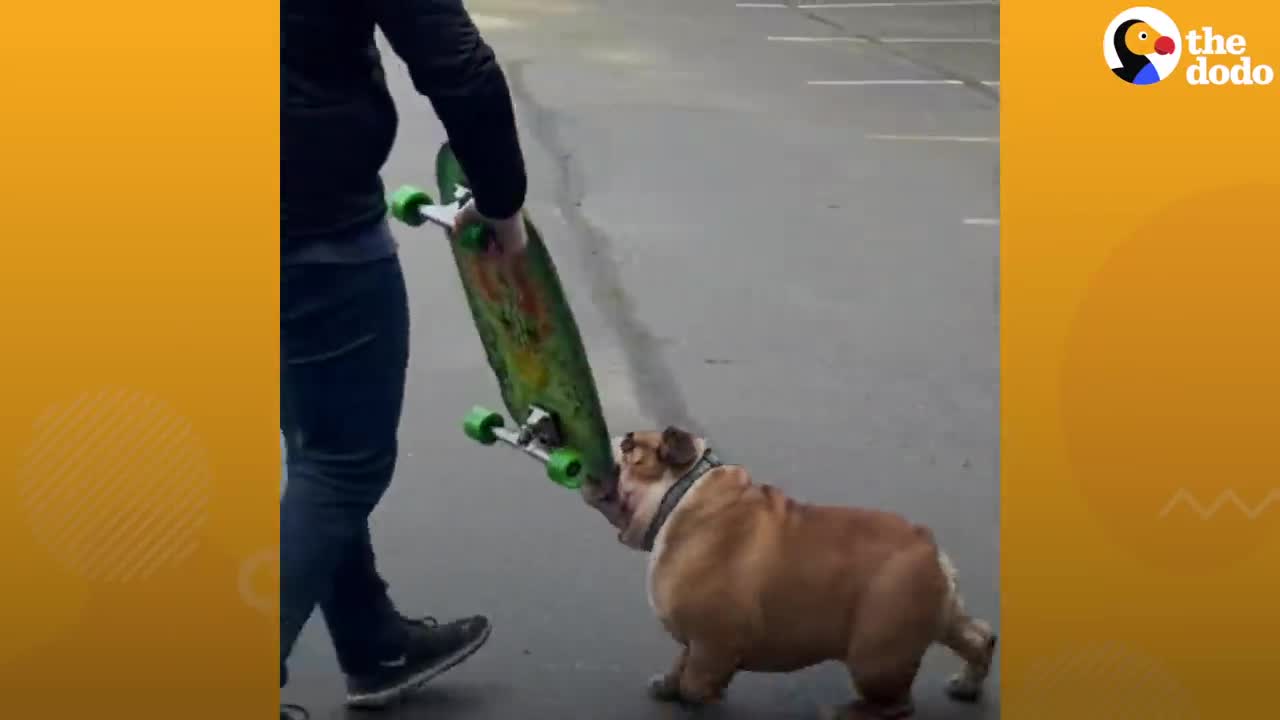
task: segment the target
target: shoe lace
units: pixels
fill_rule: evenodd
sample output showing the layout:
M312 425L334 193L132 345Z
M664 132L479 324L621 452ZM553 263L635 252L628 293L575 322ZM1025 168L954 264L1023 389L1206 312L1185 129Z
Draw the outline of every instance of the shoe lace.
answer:
M434 629L439 627L439 622L434 616L426 616L419 618L411 618L401 615L401 617L406 624L415 625L427 629Z
M281 716L282 720L309 720L310 716L307 710L301 706L294 704L281 704Z

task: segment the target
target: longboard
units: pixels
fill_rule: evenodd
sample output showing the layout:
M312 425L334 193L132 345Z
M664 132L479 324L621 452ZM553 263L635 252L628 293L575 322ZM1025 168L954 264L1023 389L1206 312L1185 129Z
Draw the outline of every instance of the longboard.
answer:
M466 227L456 238L452 232L453 218L470 197L469 184L461 166L447 142L438 151L435 166L441 204L434 204L427 192L412 186L401 187L391 196L391 216L414 227L429 222L445 229L471 315L513 426L500 414L477 404L467 415L462 426L469 437L487 446L500 441L542 461L551 480L570 489L580 488L584 481L605 479L612 473L613 459L609 436L585 348L553 262L540 235L526 212L523 216L529 244L522 256L508 263L487 252L488 236L485 227Z

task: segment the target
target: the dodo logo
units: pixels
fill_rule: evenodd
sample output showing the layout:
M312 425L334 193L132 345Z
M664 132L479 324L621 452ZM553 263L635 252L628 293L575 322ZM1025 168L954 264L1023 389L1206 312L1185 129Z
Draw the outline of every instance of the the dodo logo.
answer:
M1104 40L1104 56L1115 75L1129 83L1137 85L1151 85L1167 78L1176 70L1182 51L1179 31L1175 23L1164 13L1151 7L1134 7L1121 13L1109 24Z
M1177 26L1168 15L1152 7L1133 7L1117 15L1107 28L1103 41L1103 52L1108 65L1116 76L1133 85L1152 85L1168 78L1177 71L1184 45L1195 61L1186 67L1185 77L1188 84L1195 86L1225 86L1270 85L1276 76L1271 66L1255 62L1248 52L1248 40L1241 34L1226 34L1209 25L1198 27L1182 36Z

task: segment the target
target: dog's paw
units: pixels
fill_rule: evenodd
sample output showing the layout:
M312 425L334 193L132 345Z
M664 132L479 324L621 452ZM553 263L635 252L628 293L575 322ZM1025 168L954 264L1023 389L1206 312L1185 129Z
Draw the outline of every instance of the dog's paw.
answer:
M950 678L945 687L947 695L952 699L959 702L973 703L980 699L982 691L981 683L975 682L964 673L958 673Z
M660 674L652 677L648 680L646 687L649 696L656 700L664 702L676 702L680 701L680 693L677 680L675 681L667 675Z

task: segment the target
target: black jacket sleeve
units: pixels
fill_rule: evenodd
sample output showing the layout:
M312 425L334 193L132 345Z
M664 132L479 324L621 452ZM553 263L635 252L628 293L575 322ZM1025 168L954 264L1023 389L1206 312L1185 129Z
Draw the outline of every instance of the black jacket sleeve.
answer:
M451 145L470 182L478 210L488 218L508 218L523 206L528 183L507 81L491 47L486 44L460 0L373 0L376 22L396 53L405 61L415 88L430 100L448 136Z

